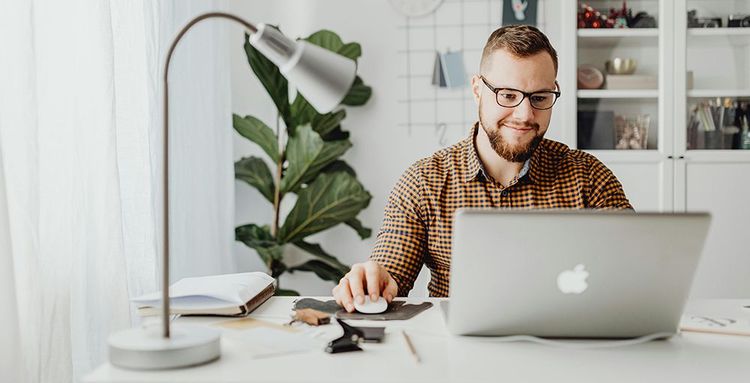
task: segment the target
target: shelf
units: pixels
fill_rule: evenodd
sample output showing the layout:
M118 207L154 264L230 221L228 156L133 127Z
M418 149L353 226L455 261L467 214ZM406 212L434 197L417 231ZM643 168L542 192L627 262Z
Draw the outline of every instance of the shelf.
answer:
M715 163L719 164L724 163L745 163L750 162L750 150L734 149L736 150L728 149L723 150L709 149L701 149L697 150L687 150L684 156L687 163Z
M744 50L750 43L750 28L687 28L688 49L704 47L707 45L712 45L722 41L736 47L742 47Z
M615 37L622 38L635 37L639 38L646 37L658 37L658 28L621 28L619 29L577 29L577 36L583 38L608 38Z
M727 97L750 97L750 89L695 89L689 90L687 92L688 97L695 98Z
M611 163L654 163L669 159L667 154L662 153L658 150L653 149L645 150L593 150L583 149L584 152L594 155L598 159L604 162ZM687 150L683 160L689 163L745 163L750 162L750 150Z
M644 90L636 89L619 90L601 89L592 89L590 90L578 90L577 93L578 98L609 98L613 99L622 98L658 98L659 92L657 89L642 89Z
M594 150L584 149L583 151L593 155L600 160L609 163L657 163L664 160L667 156L655 149L639 150Z
M638 48L649 47L656 48L658 45L658 29L654 28L648 28L638 29L635 28L631 29L577 29L578 45L581 47L595 48L608 47L627 47Z
M750 36L750 28L687 28L687 36L697 36L695 37L704 36Z

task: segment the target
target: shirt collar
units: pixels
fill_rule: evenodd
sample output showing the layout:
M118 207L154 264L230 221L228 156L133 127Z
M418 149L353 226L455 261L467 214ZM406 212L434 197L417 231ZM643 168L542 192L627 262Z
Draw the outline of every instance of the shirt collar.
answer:
M489 179L483 165L478 157L475 141L479 126L477 121L473 127L469 136L465 141L464 150L466 161L466 169L464 181L468 182L480 176ZM535 172L534 173L535 164L538 164L538 160L535 160L536 155L540 148L538 146L537 149L530 159L525 162L518 176L519 180L528 175L529 181L533 181Z

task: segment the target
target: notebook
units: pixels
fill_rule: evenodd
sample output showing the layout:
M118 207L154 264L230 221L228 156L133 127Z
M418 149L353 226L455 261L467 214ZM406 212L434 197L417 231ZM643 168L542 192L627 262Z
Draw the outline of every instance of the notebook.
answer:
M170 286L170 314L195 315L245 316L254 310L274 294L274 278L262 272L248 272L243 273L198 277L184 278ZM138 305L138 314L144 316L161 315L161 290L135 298L130 300Z

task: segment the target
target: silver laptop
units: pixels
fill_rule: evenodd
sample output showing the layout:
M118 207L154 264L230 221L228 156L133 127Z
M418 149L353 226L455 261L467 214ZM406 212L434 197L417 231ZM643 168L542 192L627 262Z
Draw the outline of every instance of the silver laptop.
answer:
M626 338L664 332L676 332L709 227L710 217L707 213L672 214L592 211L529 211L490 209L459 209L456 213L453 232L449 303L445 301L444 310L448 329L452 334L489 336L518 335L569 338Z

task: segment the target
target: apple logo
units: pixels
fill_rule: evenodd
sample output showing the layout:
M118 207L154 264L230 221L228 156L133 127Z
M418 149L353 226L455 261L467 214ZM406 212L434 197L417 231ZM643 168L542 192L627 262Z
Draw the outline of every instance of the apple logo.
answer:
M586 290L588 286L586 280L590 274L585 269L584 264L577 264L573 270L566 270L560 273L557 278L557 284L560 291L566 294L580 294Z

